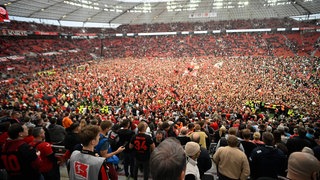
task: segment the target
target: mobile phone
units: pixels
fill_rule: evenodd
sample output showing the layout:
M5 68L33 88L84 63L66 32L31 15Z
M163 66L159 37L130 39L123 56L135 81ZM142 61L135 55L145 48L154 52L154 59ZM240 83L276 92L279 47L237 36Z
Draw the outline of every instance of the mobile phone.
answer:
M129 142L127 141L121 146L126 147Z

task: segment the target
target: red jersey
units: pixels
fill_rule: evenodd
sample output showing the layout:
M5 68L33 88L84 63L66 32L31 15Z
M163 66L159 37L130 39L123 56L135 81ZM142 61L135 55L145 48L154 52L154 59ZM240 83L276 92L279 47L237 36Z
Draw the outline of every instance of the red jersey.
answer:
M53 169L54 164L52 163L57 163L48 158L49 155L53 154L53 151L50 143L46 142L40 142L34 141L29 144L40 152L40 156L42 161L41 162L40 169L39 167L40 172L48 172Z
M6 132L4 132L0 134L0 145L2 148L2 146L8 138L8 133Z
M24 142L26 141L20 139L14 140L7 139L2 149L1 156L1 162L4 166L9 176L9 179L38 179L40 178L40 174L38 170L39 165L42 161L38 157L34 148L30 147L31 146Z

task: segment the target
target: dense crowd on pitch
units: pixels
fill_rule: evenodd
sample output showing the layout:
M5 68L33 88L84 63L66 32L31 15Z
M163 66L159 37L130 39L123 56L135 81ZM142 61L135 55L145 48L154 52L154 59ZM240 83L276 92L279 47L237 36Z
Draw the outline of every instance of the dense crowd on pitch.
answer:
M19 110L43 111L47 113L56 113L61 114L62 111L79 112L80 105L91 108L92 113L98 113L103 106L120 107L123 113L138 104L140 112L144 112L146 118L151 114L172 114L172 106L179 106L179 111L186 117L191 116L195 113L245 113L244 105L248 101L261 101L285 106L296 109L297 113L313 119L319 118L319 70L317 65L320 61L316 58L295 58L249 58L245 59L233 58L206 59L202 58L190 60L186 58L157 60L144 59L140 60L130 58L95 62L83 69L74 67L65 67L61 69L54 69L54 73L49 74L45 73L33 76L24 81L11 84L1 87L1 104L3 109L15 107Z
M26 82L15 83L8 86L1 87L1 95L2 121L19 122L24 123L30 130L29 136L24 137L24 141L31 143L35 138L32 128L39 127L43 128L47 134L41 138L49 143L57 143L64 146L71 152L75 149L77 133L88 124L95 126L107 121L113 123L114 131L126 120L130 122L130 128L134 133L141 122L145 123L148 131L144 128L143 132L151 135L155 144L159 145L165 139L169 137L190 136L195 133L205 137L199 140L199 144L209 152L211 143L215 142L222 146L221 138L235 135L242 144L248 141L258 148L265 142L269 147L276 145L281 161L281 170L278 174L284 177L289 155L308 146L316 157L320 155L318 149L319 129L319 96L317 58L297 58L220 58L166 59L158 60L126 58L93 62L84 66L58 68L50 73L39 74L31 78ZM279 104L294 111L290 113L286 111L258 106L247 106L248 101L259 101L265 104ZM55 141L57 133L50 133L50 129L56 126L54 120L65 129L64 140ZM10 128L9 123L2 123L1 144L7 141L6 129ZM246 152L248 160L244 177L249 176L251 154L245 150L239 154ZM56 160L59 164L69 158L70 154ZM264 131L274 134L269 136L262 142ZM249 138L243 136L244 130L249 131ZM115 169L109 176L118 177ZM231 177L226 171L219 170L226 176ZM251 177L260 176L255 174L251 171ZM116 153L123 151L115 148ZM219 164L215 154L214 159ZM300 140L304 143L294 142ZM271 143L269 138L274 138ZM222 152L217 150L217 155Z

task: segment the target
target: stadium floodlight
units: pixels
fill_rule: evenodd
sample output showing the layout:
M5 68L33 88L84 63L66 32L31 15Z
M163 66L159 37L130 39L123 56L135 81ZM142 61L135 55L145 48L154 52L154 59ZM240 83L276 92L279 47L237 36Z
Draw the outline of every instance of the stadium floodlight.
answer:
M153 3L166 2L181 1L183 0L116 0L120 2L135 3Z

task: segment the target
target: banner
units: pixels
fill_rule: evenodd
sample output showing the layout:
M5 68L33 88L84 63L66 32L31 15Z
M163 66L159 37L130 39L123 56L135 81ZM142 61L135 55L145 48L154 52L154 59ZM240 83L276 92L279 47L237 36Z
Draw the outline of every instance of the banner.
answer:
M34 34L37 35L45 35L56 36L60 34L57 32L45 32L39 31L35 31Z
M15 30L3 29L0 31L0 35L9 36L26 36L28 35L27 31L19 30Z
M6 58L9 60L15 60L19 61L20 60L24 60L25 58L25 56L19 56L15 55L13 56L7 56Z
M217 17L217 13L215 12L212 12L208 13L197 13L189 14L189 18L208 18Z
M76 33L72 35L76 36L97 36L97 34L95 33Z
M7 70L10 71L15 69L15 67L7 67Z

